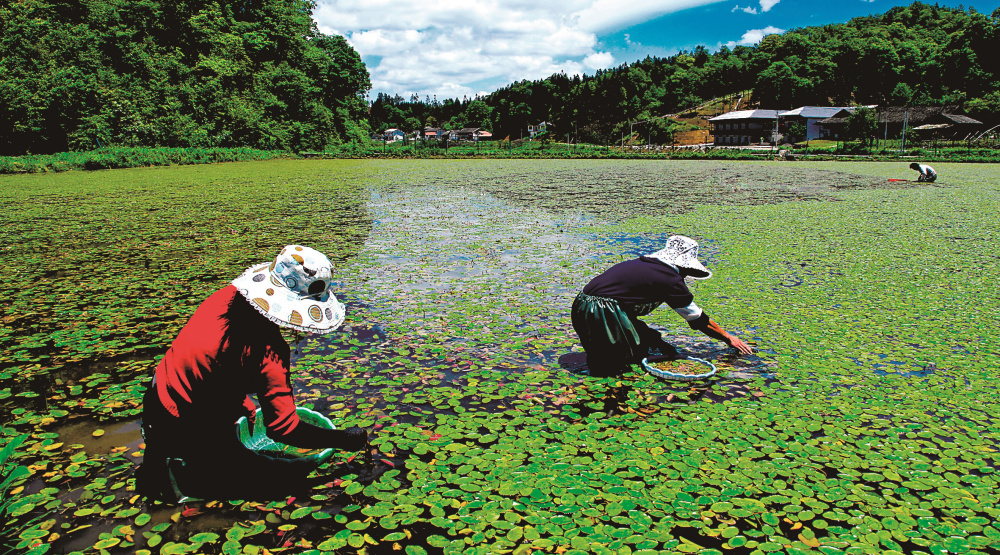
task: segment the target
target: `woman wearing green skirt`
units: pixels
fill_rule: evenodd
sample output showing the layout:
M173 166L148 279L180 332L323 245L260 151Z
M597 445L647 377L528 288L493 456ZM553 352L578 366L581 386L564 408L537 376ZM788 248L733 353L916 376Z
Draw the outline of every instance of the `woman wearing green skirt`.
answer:
M678 357L676 349L662 338L660 333L639 320L664 302L687 321L690 327L728 344L742 354L752 354L752 348L743 341L725 331L694 303L693 295L684 283L684 278L707 279L713 274L697 259L698 243L691 238L676 235L669 237L665 248L654 253L614 265L605 272L591 280L575 300L572 309L572 323L587 354L587 363L592 376L606 377L620 375L632 364L657 353L668 358Z

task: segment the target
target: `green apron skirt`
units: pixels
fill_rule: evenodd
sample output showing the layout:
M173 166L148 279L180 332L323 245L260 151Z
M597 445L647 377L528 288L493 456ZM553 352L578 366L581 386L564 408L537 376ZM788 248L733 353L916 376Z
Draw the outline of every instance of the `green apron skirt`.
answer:
M650 313L661 303L648 303L622 306L617 300L605 297L595 296L581 292L573 302L571 314L573 326L587 355L587 363L592 376L616 376L627 370L632 363L638 363L648 353L649 328L636 319Z

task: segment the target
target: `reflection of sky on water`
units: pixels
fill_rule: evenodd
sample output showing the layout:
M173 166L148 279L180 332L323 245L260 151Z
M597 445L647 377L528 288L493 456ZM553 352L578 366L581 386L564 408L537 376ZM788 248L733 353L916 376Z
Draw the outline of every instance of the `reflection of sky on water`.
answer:
M578 227L583 218L556 217L508 204L488 194L459 186L432 187L378 190L372 193L369 207L375 223L360 259L371 265L361 273L370 292L376 294L372 303L378 311L379 300L393 305L393 293L408 290L448 291L485 278L511 291L525 288L523 277L527 271L534 277L530 286L550 288L556 296L567 289L537 277L555 267L573 263L588 250L588 243L581 235L566 231Z
M676 231L640 234L618 233L599 235L592 230L607 223L581 213L563 212L556 214L514 204L487 193L459 185L416 186L385 187L372 191L368 207L375 223L359 256L340 272L346 300L364 301L366 324L383 326L389 336L406 337L403 342L428 342L468 346L467 355L489 358L499 367L522 367L555 363L560 356L579 348L568 314L574 297L589 280L617 261L658 251ZM670 339L680 348L724 362L735 377L759 375L765 365L759 358L726 360L726 351L709 342L684 336ZM718 251L713 241L702 241L699 258L709 264ZM321 352L329 351L323 344L339 340L320 338L313 346ZM528 348L510 347L516 340L532 343ZM427 360L428 367L441 363L437 360Z

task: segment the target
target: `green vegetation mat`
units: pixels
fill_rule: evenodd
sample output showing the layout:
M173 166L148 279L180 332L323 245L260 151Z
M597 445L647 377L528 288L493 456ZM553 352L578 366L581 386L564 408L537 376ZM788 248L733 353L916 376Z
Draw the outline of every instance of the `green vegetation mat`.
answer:
M0 177L3 310L0 340L0 447L4 475L25 475L0 491L0 544L17 553L260 553L264 552L407 553L995 553L1000 542L996 381L998 259L995 247L1000 169L985 165L939 164L935 185L887 182L908 175L906 164L595 160L277 161ZM303 496L278 502L208 501L176 507L146 504L134 494L132 475L142 453L137 427L141 394L153 364L201 300L245 269L295 241L326 251L337 266L337 294L349 307L346 326L329 337L306 339L292 362L298 404L328 415L337 427L364 426L374 430L377 477L366 481L340 452L323 465L343 478ZM616 261L657 250L673 232L697 237L715 277L693 287L697 302L725 328L755 345L757 355L737 358L724 345L693 333L671 310L657 310L647 318L683 351L716 364L718 375L702 382L670 383L636 368L621 379L589 378L568 316L572 299L591 277Z

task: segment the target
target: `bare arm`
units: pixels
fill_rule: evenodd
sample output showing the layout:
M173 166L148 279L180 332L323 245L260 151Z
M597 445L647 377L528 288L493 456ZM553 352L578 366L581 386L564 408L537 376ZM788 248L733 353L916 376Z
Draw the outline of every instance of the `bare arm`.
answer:
M728 333L720 326L703 312L701 316L695 320L689 322L689 326L693 329L698 330L715 339L725 342L737 350L742 354L748 355L753 353L752 348L741 339Z

